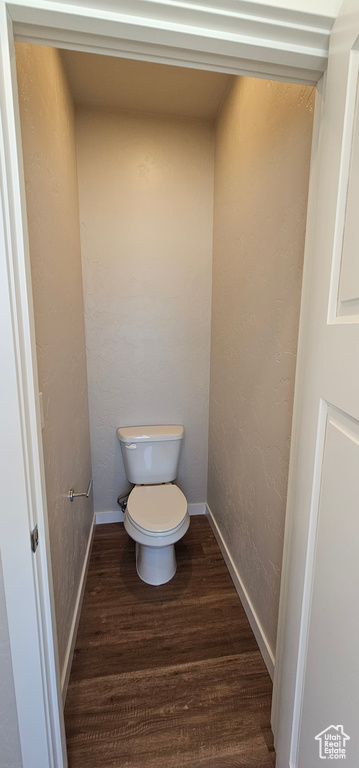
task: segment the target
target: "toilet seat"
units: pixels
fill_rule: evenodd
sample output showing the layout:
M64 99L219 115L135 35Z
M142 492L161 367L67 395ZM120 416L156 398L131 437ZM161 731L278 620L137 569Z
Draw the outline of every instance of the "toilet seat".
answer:
M182 492L177 486L170 484L161 485L135 486L129 496L126 512L133 526L139 531L148 535L158 536L159 535L174 534L182 525L187 513L187 502L186 498Z

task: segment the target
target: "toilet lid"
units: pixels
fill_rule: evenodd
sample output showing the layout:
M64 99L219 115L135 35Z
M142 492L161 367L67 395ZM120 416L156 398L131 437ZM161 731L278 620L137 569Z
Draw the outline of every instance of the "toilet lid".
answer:
M135 486L128 498L127 511L134 524L144 530L159 533L168 532L176 528L182 523L187 511L187 502L186 498L182 492L177 486L170 484L162 484L164 485L140 486Z

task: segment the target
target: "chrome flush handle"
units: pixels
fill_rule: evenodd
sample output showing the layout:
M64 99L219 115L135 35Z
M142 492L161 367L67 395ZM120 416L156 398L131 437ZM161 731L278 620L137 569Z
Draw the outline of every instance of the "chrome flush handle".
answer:
M92 478L91 478L86 492L76 493L75 493L73 488L69 491L68 496L71 502L76 498L80 497L84 497L88 498L90 495L92 488L93 481Z

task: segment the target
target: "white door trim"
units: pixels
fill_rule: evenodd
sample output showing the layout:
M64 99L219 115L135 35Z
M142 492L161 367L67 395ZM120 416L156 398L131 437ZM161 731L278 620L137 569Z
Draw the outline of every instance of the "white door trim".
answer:
M0 3L0 38L1 42L0 89L1 120L0 145L1 252L1 284L2 401L4 412L1 434L1 472L0 481L2 498L0 522L0 538L4 583L23 768L34 768L41 765L57 768L67 765L63 722L61 712L61 695L47 521L40 418L37 396L38 390L31 288L27 247L27 232L18 111L12 29L5 5ZM35 556L30 549L30 530L38 524L40 544Z
M285 531L276 650L276 659L272 706L272 732L277 735L283 673L283 665L285 644L288 640L287 629L290 590L293 559L295 555L293 548L293 530L295 526L294 510L295 506L300 432L302 417L303 386L304 382L306 342L310 333L309 324L309 301L315 243L315 226L321 139L321 124L325 91L326 73L317 84L311 159L304 263L296 371L289 472L286 510ZM298 595L298 621L296 637L292 637L293 645L293 655L298 654L298 667L297 682L300 687L300 674L304 674L305 641L303 631L308 619L310 596L308 592L310 585L308 568L313 566L313 553L312 549L315 538L314 526L309 526L306 547L295 554L303 559L302 566L302 584L296 584L296 591ZM293 699L299 694L295 679L293 679ZM305 571L307 567L307 576L305 585ZM315 472L313 463L313 477Z
M89 7L46 0L12 0L6 3L17 39L63 47L71 47L166 63L217 70L237 74L250 74L268 78L285 79L312 84L316 83L326 68L329 34L334 19L300 11L293 11L269 5L262 6L241 0L225 0L217 5L213 2L193 4L155 0L121 0L121 12L101 10L101 0Z
M0 98L2 134L0 144L1 173L0 188L4 226L4 279L0 285L4 294L3 309L8 308L7 326L3 325L6 362L3 373L6 388L8 417L2 437L9 462L0 483L5 495L4 509L11 511L1 523L0 529L5 587L24 768L36 768L40 765L62 768L67 765L61 699L47 526L47 519L37 379L23 174L13 46L14 34L23 40L215 70L315 84L325 68L328 41L332 20L306 13L285 11L272 6L258 6L237 0L234 13L231 0L225 0L218 9L211 0L204 6L149 0L121 0L122 13L101 10L101 0L90 8L45 0L0 0L1 63ZM20 579L26 580L28 633L21 631L18 613L20 594L13 588ZM28 534L36 521L39 527L40 545L35 557L30 551ZM15 535L22 543L20 560L11 556ZM24 663L29 657L29 643L33 657L30 669L33 675L24 675ZM28 718L28 703L32 695L36 729ZM290 562L286 562L284 579L290 576ZM31 738L43 752L31 750ZM297 380L302 376L299 365ZM14 498L13 482L17 491Z

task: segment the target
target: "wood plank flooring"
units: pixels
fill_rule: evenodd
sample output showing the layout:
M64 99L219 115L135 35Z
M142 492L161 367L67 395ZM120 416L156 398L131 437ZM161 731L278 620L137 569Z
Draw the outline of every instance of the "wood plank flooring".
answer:
M136 574L134 546L121 524L100 525L96 529L65 709L69 768L221 768L273 768L275 761L270 720L271 680L207 519L203 516L192 517L190 527L183 540L176 545L178 568L175 577L166 585L155 587L144 584Z

